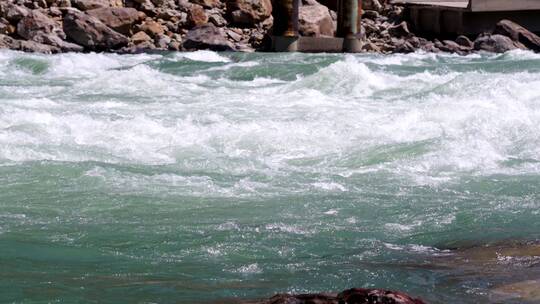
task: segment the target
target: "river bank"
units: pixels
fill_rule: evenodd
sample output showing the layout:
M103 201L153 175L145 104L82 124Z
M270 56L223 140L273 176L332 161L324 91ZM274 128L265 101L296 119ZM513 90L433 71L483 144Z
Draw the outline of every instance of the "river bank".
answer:
M206 49L217 51L240 51L247 52L268 50L273 21L271 0L233 0L229 1L211 0L61 0L7 0L0 3L0 48L45 53L76 52L100 52L133 53L160 51L188 51ZM403 18L403 7L388 4L383 0L364 1L362 21L362 31L363 51L377 53L407 53L419 50L430 52L449 52L464 55L479 51L504 52L515 49L540 51L540 37L508 21L498 25L493 32L474 37L460 36L453 40L428 39L415 35ZM314 0L303 0L299 13L300 34L304 36L333 36L336 28L336 13Z

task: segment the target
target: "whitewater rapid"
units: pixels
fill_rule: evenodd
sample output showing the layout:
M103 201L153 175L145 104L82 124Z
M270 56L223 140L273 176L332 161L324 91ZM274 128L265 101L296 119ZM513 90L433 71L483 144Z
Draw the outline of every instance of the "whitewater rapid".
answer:
M419 53L405 55L241 54L207 52L127 55L103 54L74 54L42 55L0 50L0 234L0 243L18 248L0 255L23 286L41 282L25 283L24 266L14 267L21 251L50 252L43 257L25 256L54 265L64 249L51 253L55 245L70 251L85 248L80 266L75 260L63 269L73 277L87 276L115 283L114 275L125 276L127 286L134 286L129 273L145 277L144 282L159 278L183 281L176 294L169 294L169 283L157 284L144 299L151 301L153 292L183 302L234 297L252 298L282 291L341 290L352 285L393 287L419 294L433 301L451 302L472 293L471 302L482 302L489 289L484 282L452 280L438 273L422 270L414 275L399 266L400 261L417 261L442 252L456 242L480 243L511 238L528 240L540 237L540 55L519 50L501 55L481 54L465 56ZM85 265L109 256L122 260L113 270L88 270ZM22 296L23 292L11 291L3 300L33 299L50 301L58 298ZM229 286L210 292L206 288L215 284ZM108 301L122 296L111 290ZM75 288L70 280L63 278L62 284ZM259 283L251 290L246 290L252 280ZM59 277L52 275L44 279L56 282ZM83 295L69 299L88 299ZM141 297L142 289L132 294Z

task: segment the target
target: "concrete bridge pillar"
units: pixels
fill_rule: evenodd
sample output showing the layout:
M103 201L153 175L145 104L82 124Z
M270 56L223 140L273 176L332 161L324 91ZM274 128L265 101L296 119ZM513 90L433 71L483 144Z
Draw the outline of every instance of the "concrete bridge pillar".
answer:
M272 49L278 52L293 52L297 51L316 52L361 52L360 32L361 26L360 21L362 0L337 0L337 13L338 17L337 34L339 38L317 37L300 37L298 29L299 25L298 17L299 13L300 0L274 0L273 7L274 26L273 30Z
M273 31L274 38L273 41L273 50L280 52L291 52L298 51L298 39L299 41L298 22L299 8L300 0L274 0L273 15L274 20Z
M361 51L360 33L361 25L361 20L362 0L339 0L337 13L338 17L337 36L344 38L343 47L343 51L355 53Z

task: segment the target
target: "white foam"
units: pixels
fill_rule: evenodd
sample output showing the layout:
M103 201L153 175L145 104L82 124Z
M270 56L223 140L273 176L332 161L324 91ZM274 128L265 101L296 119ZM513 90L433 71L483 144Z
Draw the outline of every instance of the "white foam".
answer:
M215 52L206 50L199 50L192 52L178 53L176 56L180 58L186 58L194 61L207 62L222 62L226 63L231 61L230 59Z
M461 172L480 174L517 174L537 172L540 165L533 161L540 159L540 106L538 102L540 78L537 73L523 72L509 74L477 71L446 71L444 66L436 67L441 57L460 63L488 61L491 66L500 60L426 54L379 56L348 56L309 75L291 81L271 78L256 78L251 81L238 81L224 77L217 79L203 73L184 76L161 72L148 62L159 61L166 65L167 58L159 55L139 55L127 56L96 54L33 55L2 51L0 55L10 60L28 57L46 61L49 67L43 75L17 74L9 79L4 75L16 67L0 64L1 80L38 81L33 85L10 86L8 98L0 99L0 159L15 161L48 160L75 161L102 161L115 163L178 164L190 170L210 168L231 174L256 173L269 178L279 177L272 183L240 178L229 186L229 195L270 193L272 189L291 190L300 185L305 189L347 192L355 189L332 178L299 181L300 184L278 185L278 179L297 172L348 177L382 171L408 177L417 184L427 185L448 182ZM252 65L243 66L218 53L205 51L176 55L225 62L248 70ZM535 60L530 53L511 52L505 60ZM406 73L393 71L393 64L428 68ZM513 159L528 160L509 167L506 162ZM207 183L207 189L220 189L227 196L225 188ZM303 55L295 54L284 58L299 60ZM258 61L250 57L247 62Z

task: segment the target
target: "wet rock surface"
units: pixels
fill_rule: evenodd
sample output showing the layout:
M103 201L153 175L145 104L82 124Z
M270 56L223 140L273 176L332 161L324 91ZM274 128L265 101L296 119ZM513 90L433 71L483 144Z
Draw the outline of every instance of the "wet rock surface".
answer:
M43 1L21 0L2 0L0 4L0 34L8 36L16 41L12 43L1 42L0 47L28 51L64 52L77 51L139 52L146 50L186 50L205 49L239 51L268 50L269 40L273 24L271 0L56 0ZM527 49L540 52L540 37L520 25L508 20L502 20L494 26L492 31L476 37L461 36L444 40L430 39L414 34L414 28L405 20L403 7L389 4L388 0L364 0L363 4L361 38L364 52L389 53L406 53L418 51L433 52L450 52L464 55L474 52L504 52L515 49ZM336 33L337 0L302 0L299 14L299 29L302 36L332 36Z

